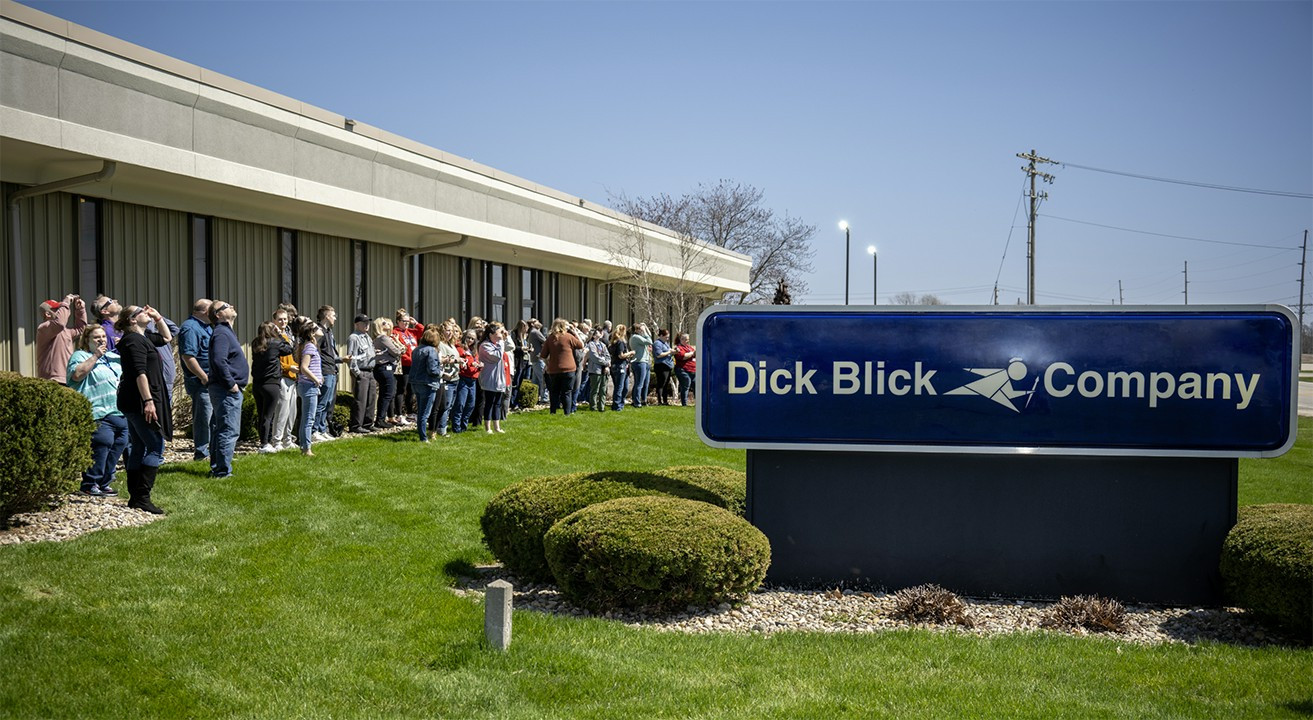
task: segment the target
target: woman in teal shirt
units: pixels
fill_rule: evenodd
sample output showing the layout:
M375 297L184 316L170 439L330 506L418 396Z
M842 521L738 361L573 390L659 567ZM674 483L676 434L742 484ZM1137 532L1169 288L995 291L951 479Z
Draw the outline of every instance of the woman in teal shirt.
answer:
M91 467L82 473L81 493L95 497L114 496L118 493L111 486L117 465L128 443L128 427L126 419L117 408L117 395L121 372L120 355L108 349L108 337L102 325L87 325L77 339L77 350L71 355L67 368L67 384L90 401L96 427L91 438L93 459Z

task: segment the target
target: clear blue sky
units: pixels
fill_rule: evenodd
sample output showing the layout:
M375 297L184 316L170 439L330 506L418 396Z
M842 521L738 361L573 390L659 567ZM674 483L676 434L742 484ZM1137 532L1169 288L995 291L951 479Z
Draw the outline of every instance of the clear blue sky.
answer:
M27 2L46 12L590 200L605 202L609 192L678 194L725 177L763 188L769 205L817 226L812 290L795 301L842 304L844 254L840 218L853 225L852 298L870 303L873 267L866 245L878 245L880 302L899 291L928 292L959 305L989 303L997 277L1005 305L1026 295L1025 211L1017 212L1024 178L1016 153L1031 150L1059 161L1151 176L1313 194L1313 2L1214 2L791 2ZM1189 261L1189 303L1298 303L1299 245L1313 222L1313 200L1210 190L1057 166L1038 225L1037 286L1040 303L1110 303L1123 283L1125 302L1181 304L1185 262Z

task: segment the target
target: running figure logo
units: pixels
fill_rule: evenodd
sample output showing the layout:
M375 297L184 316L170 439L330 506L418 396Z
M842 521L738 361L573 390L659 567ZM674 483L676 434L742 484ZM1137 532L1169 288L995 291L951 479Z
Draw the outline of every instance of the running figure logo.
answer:
M1028 390L1019 390L1013 387L1013 382L1022 380L1027 375L1027 368L1019 358L1013 358L1006 369L976 368L963 368L982 377L945 393L947 395L978 395L992 400L1015 412L1020 412L1012 400L1024 396L1033 397L1034 389ZM1029 397L1027 397L1026 407L1030 401ZM1037 386L1039 378L1035 380Z

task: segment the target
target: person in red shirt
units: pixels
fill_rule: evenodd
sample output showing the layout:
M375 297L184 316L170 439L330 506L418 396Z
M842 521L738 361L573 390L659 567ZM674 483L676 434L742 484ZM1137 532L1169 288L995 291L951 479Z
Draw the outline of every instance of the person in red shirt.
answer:
M466 331L463 335L460 344L456 347L459 357L460 368L452 421L454 433L464 432L469 426L475 403L475 399L478 394L478 378L483 364L477 359L477 335L472 331Z
M678 379L681 405L688 406L689 390L695 381L696 371L696 348L689 343L689 337L687 333L679 333L677 340L677 344L674 351L675 365L675 372Z
M412 361L412 353L419 343L425 329L424 325L418 322L403 307L396 311L396 318L392 332L393 337L405 347L401 357L399 385L393 404L394 415L404 418L414 413L415 399L409 381L409 373Z

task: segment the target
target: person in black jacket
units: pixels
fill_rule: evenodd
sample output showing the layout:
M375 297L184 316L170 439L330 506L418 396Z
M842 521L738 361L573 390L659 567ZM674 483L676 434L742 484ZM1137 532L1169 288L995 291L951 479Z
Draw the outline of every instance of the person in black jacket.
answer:
M164 400L169 390L164 380L161 359L156 347L157 340L167 344L172 338L169 329L158 312L149 306L129 306L121 312L114 328L123 335L116 347L121 357L122 374L118 391L117 407L127 420L129 431L129 447L126 462L127 483L130 497L127 506L155 514L164 512L150 500L159 466L164 462L163 452L166 438L172 437L171 415ZM147 338L146 328L154 320L159 331L154 341Z
M329 433L329 421L336 398L339 372L338 365L347 361L339 355L333 330L337 318L335 308L325 304L318 309L316 322L323 329L323 335L317 340L317 348L320 354L323 380L313 428L314 440L325 441L333 438Z
M237 314L236 309L226 301L214 300L209 311L212 333L210 349L210 371L207 385L213 411L213 432L210 460L210 476L216 478L230 477L232 473L232 458L239 433L243 398L242 388L248 383L250 372L248 362L232 326Z
M281 358L292 355L294 348L283 336L277 325L269 320L260 325L257 335L251 343L252 357L252 382L257 412L257 426L261 447L259 452L263 454L275 453L278 449L272 443L275 412L281 389Z

